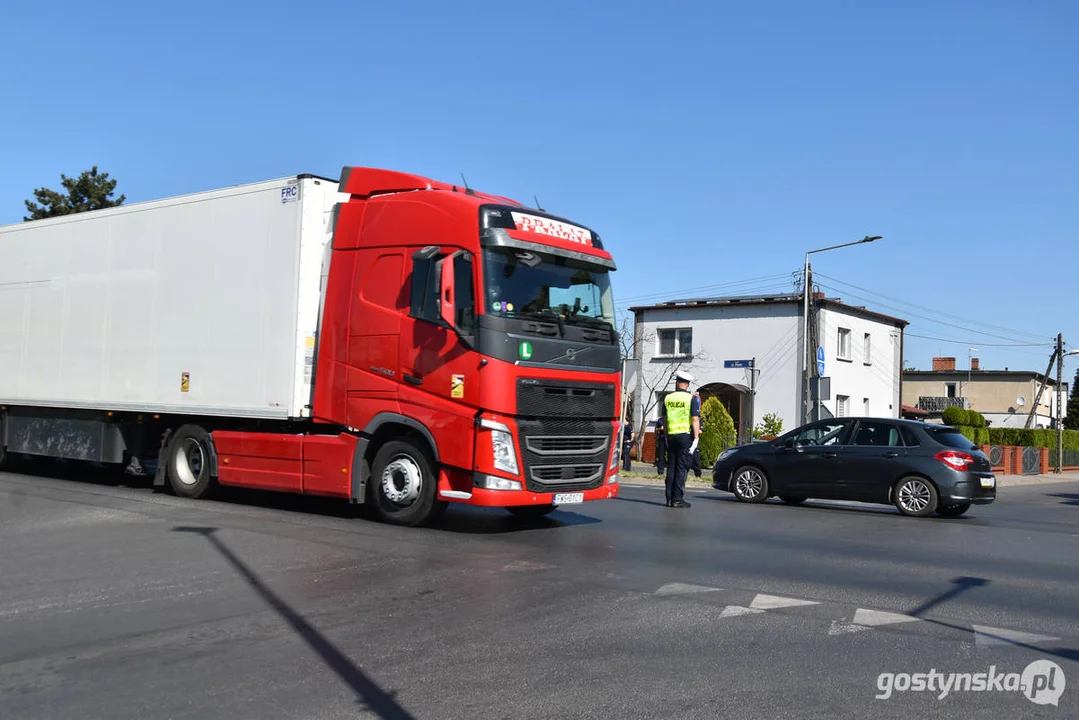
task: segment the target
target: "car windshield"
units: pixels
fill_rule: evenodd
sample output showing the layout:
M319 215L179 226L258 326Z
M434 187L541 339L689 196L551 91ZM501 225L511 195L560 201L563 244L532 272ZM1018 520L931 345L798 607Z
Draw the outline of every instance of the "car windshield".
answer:
M567 323L593 324L606 328L614 326L614 306L608 271L604 268L580 261L556 255L512 248L486 248L484 252L485 309L487 313L511 317L548 315L554 318L562 317Z
M943 429L927 429L928 434L935 440L943 445L956 449L969 450L976 445L959 431L949 428Z

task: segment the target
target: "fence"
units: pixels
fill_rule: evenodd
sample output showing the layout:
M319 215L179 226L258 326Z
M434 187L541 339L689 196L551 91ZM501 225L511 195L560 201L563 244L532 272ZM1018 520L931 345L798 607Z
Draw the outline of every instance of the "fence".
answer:
M1079 450L1073 449L1064 449L1063 454L1062 470L1079 470ZM1056 448L1049 448L1049 466L1054 469L1057 464L1058 452Z
M1047 474L1052 466L1050 460L1049 450L1045 448L1016 446L984 445L980 448L989 457L993 472L1002 475L1026 475Z

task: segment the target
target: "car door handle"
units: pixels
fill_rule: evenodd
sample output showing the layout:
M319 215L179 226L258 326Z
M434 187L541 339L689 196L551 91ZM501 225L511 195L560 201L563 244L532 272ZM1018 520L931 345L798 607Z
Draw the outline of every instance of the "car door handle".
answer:
M838 454L834 452L825 452L827 453L823 453L823 457L829 459L834 459L838 457Z
M405 374L404 379L411 384L416 385L423 385L423 379L409 374Z
M897 458L899 453L895 452L886 452L883 456L883 457L888 458Z

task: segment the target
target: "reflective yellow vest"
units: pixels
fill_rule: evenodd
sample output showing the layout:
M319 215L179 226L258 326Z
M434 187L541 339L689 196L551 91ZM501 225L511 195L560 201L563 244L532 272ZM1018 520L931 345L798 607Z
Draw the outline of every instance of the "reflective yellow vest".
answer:
M664 400L667 422L667 435L686 434L691 433L691 423L690 410L693 395L685 391L676 391L667 395Z

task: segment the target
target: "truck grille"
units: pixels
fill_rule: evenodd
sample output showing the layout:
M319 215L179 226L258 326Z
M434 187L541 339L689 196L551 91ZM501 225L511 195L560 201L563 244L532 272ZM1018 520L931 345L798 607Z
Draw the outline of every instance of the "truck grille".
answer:
M527 417L592 418L603 418L609 420L615 417L615 387L613 383L598 383L559 381L547 381L529 378L522 378L517 381L517 415Z
M595 489L603 484L610 455L610 446L613 430L610 420L557 419L519 419L518 424L522 445L526 487L531 492L559 492Z
M551 456L585 454L595 454L605 451L608 447L610 438L606 436L542 436L526 438L526 448L534 454Z

